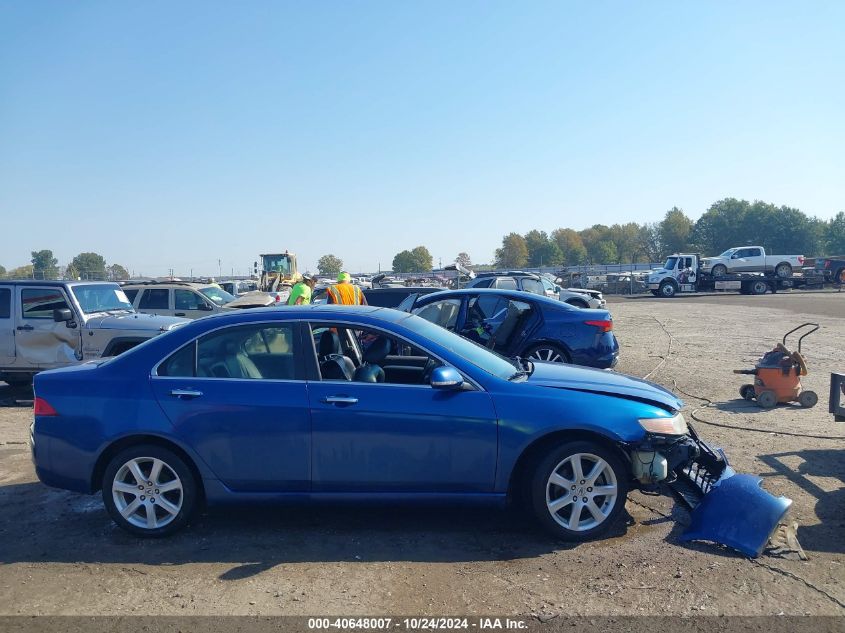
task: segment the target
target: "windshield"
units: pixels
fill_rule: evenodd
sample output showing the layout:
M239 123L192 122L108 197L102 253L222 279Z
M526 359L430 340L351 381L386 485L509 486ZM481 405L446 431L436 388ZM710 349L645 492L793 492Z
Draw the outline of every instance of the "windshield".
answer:
M719 256L720 257L729 257L737 250L735 249L728 249Z
M275 272L285 274L290 274L291 270L291 263L287 256L281 255L268 255L263 258L264 270L268 272Z
M668 257L664 265L664 269L668 270L672 270L674 269L677 262L678 257Z
M199 291L217 305L220 306L235 300L237 298L221 288L214 286L208 286L210 287L200 288Z
M516 373L521 373L511 361L488 349L417 316L410 316L401 321L402 325L461 357L473 365L489 374L505 380L512 378Z
M116 284L87 284L71 286L71 290L82 311L87 314L116 310L134 312L132 305L123 290Z

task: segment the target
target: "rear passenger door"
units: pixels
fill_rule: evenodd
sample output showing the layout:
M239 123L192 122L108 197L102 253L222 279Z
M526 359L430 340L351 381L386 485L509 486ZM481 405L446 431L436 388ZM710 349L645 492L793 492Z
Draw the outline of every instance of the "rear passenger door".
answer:
M77 363L81 358L81 329L76 321L64 322L54 322L53 315L55 309L70 309L75 316L77 312L70 303L62 286L45 286L18 286L16 295L17 303L18 320L15 330L16 367L45 369L61 367Z
M139 301L137 310L143 313L169 316L173 315L172 305L170 295L170 290L165 288L147 288L142 290L141 297Z
M193 448L227 488L242 492L289 492L306 491L310 488L311 423L307 393L301 362L299 324L291 321L231 326L210 332L177 350L154 370L151 380L156 397L172 424L178 437Z
M14 330L14 321L12 311L12 295L13 287L9 286L0 286L0 367L6 367L12 365L15 361Z

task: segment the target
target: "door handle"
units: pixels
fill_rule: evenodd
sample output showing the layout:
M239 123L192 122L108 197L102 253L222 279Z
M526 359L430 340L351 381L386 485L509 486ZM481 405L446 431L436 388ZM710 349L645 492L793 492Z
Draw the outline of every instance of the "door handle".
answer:
M17 330L20 331L31 331L35 328L31 325L26 324L28 325L18 326L17 325Z
M201 391L189 389L174 389L170 391L170 395L176 397L189 399L199 397L203 395Z
M179 317L184 317L185 315L185 313L183 312L178 312L174 314L174 316Z
M349 405L358 403L358 398L353 397L339 396L328 396L322 399L322 403L333 404L347 404Z

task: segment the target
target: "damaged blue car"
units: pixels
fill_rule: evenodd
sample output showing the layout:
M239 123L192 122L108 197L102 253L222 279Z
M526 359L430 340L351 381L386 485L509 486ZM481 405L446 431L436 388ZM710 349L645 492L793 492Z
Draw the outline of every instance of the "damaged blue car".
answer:
M789 505L731 470L723 453L708 446L683 419L681 401L662 387L625 375L555 363L506 358L419 317L386 308L329 305L241 311L202 318L114 358L36 375L32 454L39 479L48 485L91 494L100 491L106 508L117 525L138 536L164 536L184 527L203 504L302 501L442 501L503 503L518 497L546 531L561 539L580 541L601 537L619 521L629 490L672 491L694 508L691 537L721 542L753 555L759 551ZM732 514L739 498L745 513Z

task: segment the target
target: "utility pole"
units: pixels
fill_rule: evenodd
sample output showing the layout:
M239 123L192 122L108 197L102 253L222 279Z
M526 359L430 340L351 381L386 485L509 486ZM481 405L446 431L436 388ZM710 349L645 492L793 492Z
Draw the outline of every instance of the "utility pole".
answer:
M220 259L218 259L218 280L221 276L222 278L222 260Z

